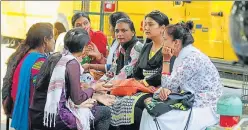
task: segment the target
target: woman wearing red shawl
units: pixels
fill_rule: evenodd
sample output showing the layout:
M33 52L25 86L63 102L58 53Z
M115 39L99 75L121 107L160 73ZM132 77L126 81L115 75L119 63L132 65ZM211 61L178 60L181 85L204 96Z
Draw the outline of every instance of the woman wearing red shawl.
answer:
M87 63L88 63L99 64L97 63L103 64L106 62L106 58L104 58L108 55L106 54L107 50L106 48L107 44L107 39L103 32L99 31L93 31L91 27L90 20L89 16L86 13L82 12L76 12L72 17L71 23L72 23L73 28L78 27L80 27L84 29L89 33L90 39L90 40L87 46L85 47L86 51L83 52L87 52L82 55L83 59L83 60L82 64ZM63 33L59 35L57 40L56 43L55 51L62 51L64 47L64 37L66 32Z

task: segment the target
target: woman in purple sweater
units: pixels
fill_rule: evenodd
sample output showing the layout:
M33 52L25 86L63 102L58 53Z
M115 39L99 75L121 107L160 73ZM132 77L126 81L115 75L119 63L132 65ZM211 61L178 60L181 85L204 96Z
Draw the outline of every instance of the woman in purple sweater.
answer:
M101 85L105 84L102 82L92 83L87 86L82 86L80 81L83 71L79 59L82 59L81 56L84 46L88 43L89 39L88 33L84 30L80 28L76 28L69 31L66 35L64 40L67 51L61 54L57 53L51 55L41 68L40 73L37 78L37 83L32 105L30 106L31 120L31 126L32 130L47 130L51 129L60 130L66 130L70 129L81 130L88 130L93 127L97 130L108 130L110 121L111 114L109 108L105 106L96 106L96 100L92 98L94 92L105 91L109 91Z

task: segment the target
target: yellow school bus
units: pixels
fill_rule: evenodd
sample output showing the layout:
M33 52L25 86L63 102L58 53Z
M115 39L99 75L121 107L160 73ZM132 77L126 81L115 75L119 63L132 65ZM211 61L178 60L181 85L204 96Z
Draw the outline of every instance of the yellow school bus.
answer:
M26 33L31 25L37 22L45 21L58 24L63 25L65 29L57 28L58 32L66 31L71 28L71 16L77 11L83 11L89 14L91 19L91 25L94 30L102 30L108 37L110 44L111 38L109 30L108 18L109 14L118 11L126 12L134 23L136 30L136 34L139 38L144 39L142 28L142 23L145 15L153 10L159 10L165 13L169 18L171 24L183 21L192 20L194 23L193 34L195 41L194 45L211 58L219 70L223 80L224 85L234 87L242 87L243 83L243 70L245 69L240 66L232 66L230 62L238 60L231 46L229 34L229 17L233 2L231 1L156 1L142 1L128 0L124 1L106 0L97 1L95 0L85 0L83 1L2 1L1 4L2 8L1 13L2 18L1 23L2 28L1 33L5 41L11 42L17 40L24 39Z

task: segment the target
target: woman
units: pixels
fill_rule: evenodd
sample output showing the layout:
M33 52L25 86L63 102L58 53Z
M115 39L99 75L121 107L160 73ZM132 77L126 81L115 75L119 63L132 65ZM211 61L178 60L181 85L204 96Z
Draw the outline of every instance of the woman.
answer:
M134 67L133 77L135 78L148 87L151 86L157 87L161 85L161 81L162 63L162 54L161 49L162 51L163 40L162 33L163 33L166 26L169 25L169 21L167 16L161 12L156 10L145 16L144 31L146 35L147 38L153 40L149 43L146 43L143 49L139 58L139 60L135 68Z
M137 62L130 77L133 77L141 81L144 79L143 73L142 73L144 64L145 65L153 68L151 69L161 69L160 71L162 71L162 56L161 50L162 44L161 46L162 40L162 32L163 32L165 28L169 23L168 17L164 14L158 11L152 12L146 15L145 20L145 32L148 38L152 39L154 43L146 43L141 51ZM142 112L144 108L144 99L151 96L150 94L144 93L140 92L132 96L126 96L116 101L116 102L113 106L115 111L113 111L112 116L111 125L117 126L121 125L121 129L125 130L126 129L135 130L139 129L139 128ZM149 82L150 84L146 87L149 87L153 92L154 90L153 86L157 87L161 84L156 82L158 82L156 78L159 78L159 75L155 74L152 74L150 78L151 82ZM148 55L153 44L154 50L160 50L149 60L147 56L146 58L148 59L144 59L144 55Z
M83 67L87 72L90 69L92 69L100 71L105 72L109 71L110 68L112 63L113 63L114 55L115 52L119 46L119 44L117 40L115 38L115 28L117 20L121 19L122 18L128 18L129 20L129 16L126 13L122 12L116 12L112 13L109 17L109 27L111 34L114 39L110 48L108 56L106 62L106 64L84 64Z
M53 129L60 130L67 129L90 130L90 124L97 130L108 130L109 126L110 118L110 111L108 107L102 106L95 106L96 100L92 99L93 94L94 92L109 91L101 86L105 83L103 82L93 83L87 86L80 81L83 71L79 62L82 58L82 52L84 48L87 44L90 38L89 37L87 31L81 28L74 28L66 33L64 42L66 51L64 51L62 55L60 54L55 54L41 67L45 69L43 69L38 77L38 82L36 90L34 95L33 104L30 108L32 117L32 129L39 130ZM94 120L94 123L89 121ZM42 125L44 121L44 126Z
M9 101L14 103L13 109L11 103L8 111L8 115L11 115L11 111L13 110L12 114L12 122L11 126L17 130L28 130L29 126L29 113L28 109L30 104L32 100L34 88L36 81L36 76L39 72L41 66L46 58L45 53L53 51L55 42L53 35L53 28L52 24L48 23L37 23L32 25L28 31L27 36L25 40L16 50L10 57L7 66L7 71L5 76L3 80L3 100L4 102L3 107Z
M76 12L72 17L72 24L73 28L78 27L80 27L84 29L89 33L90 39L89 43L88 44L85 49L86 49L85 53L83 58L87 56L88 56L92 59L91 60L86 62L87 63L101 63L101 64L106 62L106 54L107 50L106 49L107 43L107 39L105 35L100 31L96 31L96 32L91 29L90 19L88 15L86 13L82 12ZM62 51L64 47L63 38L65 35L65 33L61 33L56 43L56 51Z
M155 94L154 97L165 101L170 93L177 93L180 91L190 91L195 95L195 99L192 110L184 111L177 110L173 110L162 115L157 118L158 123L163 130L183 130L186 126L188 124L188 130L205 130L209 126L216 124L218 120L216 113L215 113L217 102L222 93L222 86L219 74L216 68L209 58L192 45L194 41L189 28L185 24L179 23L181 24L172 25L168 26L164 34L164 40L165 40L162 53L163 53L163 65L162 88L158 91L159 95ZM152 128L156 127L152 117L144 110L143 112L140 130L148 130ZM172 73L169 72L169 63L170 59L173 55L178 56L174 64ZM188 118L190 120L187 124ZM204 119L203 116L203 112L204 114Z
M143 46L143 44L142 43L138 41L137 37L135 35L135 29L133 23L130 19L124 18L120 18L116 23L115 32L116 38L118 42L120 45L117 49L114 54L114 60L109 71L108 72L108 77L113 79L110 80L121 80L129 78L132 74L133 69L136 64L137 61Z

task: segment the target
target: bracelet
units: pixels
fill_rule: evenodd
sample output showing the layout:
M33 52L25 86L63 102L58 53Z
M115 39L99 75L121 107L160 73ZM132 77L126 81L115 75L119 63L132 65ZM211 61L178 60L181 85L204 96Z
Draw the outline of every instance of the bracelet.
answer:
M168 72L163 72L160 74L165 75L172 75Z
M168 64L170 64L170 61L163 61L163 63Z
M98 72L99 68L99 64L96 65L96 69Z

